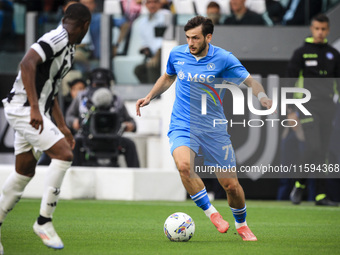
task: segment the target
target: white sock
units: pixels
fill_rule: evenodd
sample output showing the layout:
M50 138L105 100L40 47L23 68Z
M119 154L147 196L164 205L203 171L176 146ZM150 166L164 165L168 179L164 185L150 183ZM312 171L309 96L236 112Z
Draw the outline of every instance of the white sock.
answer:
M60 192L60 188L66 172L71 166L72 162L68 161L64 161L56 159L52 159L47 171L45 182L44 191L41 203L40 211L40 215L47 218L52 218L52 215L56 207L58 200Z
M210 219L211 214L212 214L218 211L216 209L212 204L208 209L204 211L204 212L209 219Z
M241 223L237 223L235 220L235 225L236 229L237 229L243 226L247 226L247 222L245 221Z
M7 214L13 209L15 205L20 199L26 186L32 178L33 177L29 177L22 175L21 175L14 171L10 175L5 182L3 186L2 191L0 198L0 222L3 222Z

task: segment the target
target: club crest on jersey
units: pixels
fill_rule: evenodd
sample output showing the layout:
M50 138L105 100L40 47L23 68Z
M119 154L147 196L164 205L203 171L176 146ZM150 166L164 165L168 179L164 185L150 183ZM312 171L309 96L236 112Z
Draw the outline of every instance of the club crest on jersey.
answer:
M210 71L214 70L215 68L215 64L213 63L208 63L207 65L207 69Z
M183 80L185 78L185 74L184 73L182 70L180 70L177 75L177 77L181 80Z
M326 55L327 59L332 60L334 57L333 53L329 52L327 52Z

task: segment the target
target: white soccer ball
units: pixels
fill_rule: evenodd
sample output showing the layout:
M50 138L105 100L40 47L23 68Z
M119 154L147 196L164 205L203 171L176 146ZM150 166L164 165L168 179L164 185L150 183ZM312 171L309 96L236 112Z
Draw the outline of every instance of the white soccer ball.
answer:
M176 212L176 213L171 214L166 220L164 224L164 232L167 237L170 241L174 241L179 242L184 241L188 241L193 237L195 230L195 224L193 220L188 214L180 212Z

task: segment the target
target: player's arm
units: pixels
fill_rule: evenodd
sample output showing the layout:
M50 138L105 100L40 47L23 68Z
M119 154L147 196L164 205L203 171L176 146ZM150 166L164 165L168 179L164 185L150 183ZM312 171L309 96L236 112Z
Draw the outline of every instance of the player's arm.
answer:
M52 110L52 114L54 121L55 121L58 128L64 135L67 141L71 147L73 149L75 145L75 141L72 134L70 130L67 126L64 119L57 97L55 97Z
M164 92L172 85L176 78L176 74L171 76L166 73L164 73L156 82L155 84L147 96L143 98L138 100L136 104L136 110L137 116L141 116L140 109L140 108L145 106L149 104L151 100L162 94Z
M36 80L35 79L36 70L38 64L42 63L42 59L38 53L34 49L30 49L25 55L20 63L21 75L22 79L27 95L28 100L30 105L30 115L31 119L29 124L37 130L41 126L40 134L43 130L43 120L39 108L38 97L35 84Z
M265 93L263 86L253 78L252 77L250 74L247 79L243 82L249 87L252 88L252 91L254 95L258 98L262 106L268 108L266 109L270 109L272 105L272 100L268 98L268 97Z

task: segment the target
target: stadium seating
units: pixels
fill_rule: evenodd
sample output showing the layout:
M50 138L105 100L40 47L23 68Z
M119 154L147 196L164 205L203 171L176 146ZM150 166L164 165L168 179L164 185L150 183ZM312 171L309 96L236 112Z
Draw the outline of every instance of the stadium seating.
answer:
M103 7L103 13L108 14L118 15L122 15L123 13L122 6L120 0L104 0Z
M262 14L266 12L266 5L265 0L247 0L246 3L247 8L248 8L253 11L257 13Z
M142 16L141 16L135 20L132 25L129 43L127 51L127 55L121 56L115 56L113 59L113 68L117 84L138 84L139 82L137 78L134 73L134 70L137 65L143 62L144 56L139 53L141 46L138 31L139 23Z

